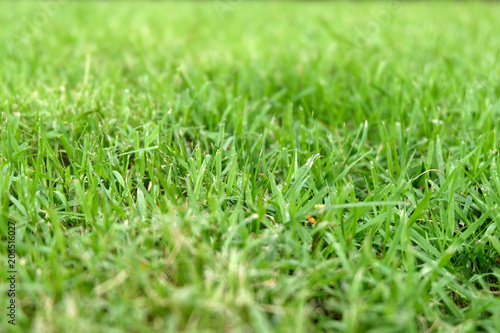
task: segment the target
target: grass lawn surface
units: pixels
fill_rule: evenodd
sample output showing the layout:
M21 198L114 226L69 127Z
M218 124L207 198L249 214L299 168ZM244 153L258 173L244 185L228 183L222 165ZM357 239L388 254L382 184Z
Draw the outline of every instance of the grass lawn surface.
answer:
M0 2L0 192L1 314L0 331L5 332L378 332L500 332L500 160L498 155L500 111L500 4L488 3L328 3L218 1L210 3L45 1L41 2ZM9 295L10 270L15 269L15 297ZM15 301L15 326L8 322L11 301ZM8 263L8 253L15 253L15 263Z

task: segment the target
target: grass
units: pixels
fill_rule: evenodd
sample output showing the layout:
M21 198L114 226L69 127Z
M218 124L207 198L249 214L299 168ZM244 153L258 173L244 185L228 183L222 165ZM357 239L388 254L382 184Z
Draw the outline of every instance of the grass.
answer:
M0 83L0 213L2 272L6 272L8 221L16 223L16 326L8 325L6 314L8 284L2 274L0 330L16 332L141 332L164 331L207 332L235 331L278 332L336 331L350 332L500 332L500 218L500 160L498 156L500 107L500 6L492 3L215 3L49 3L20 3L0 3Z

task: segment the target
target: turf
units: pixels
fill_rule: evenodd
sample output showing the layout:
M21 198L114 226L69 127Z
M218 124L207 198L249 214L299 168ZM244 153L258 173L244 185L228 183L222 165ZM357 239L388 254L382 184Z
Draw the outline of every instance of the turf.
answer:
M246 3L234 0L205 3L83 2L0 3L0 155L0 215L2 267L1 332L141 332L164 331L207 332L301 332L324 331L357 332L500 332L500 222L500 163L498 154L500 107L500 5L491 3ZM16 326L7 323L7 247L9 222L16 224Z

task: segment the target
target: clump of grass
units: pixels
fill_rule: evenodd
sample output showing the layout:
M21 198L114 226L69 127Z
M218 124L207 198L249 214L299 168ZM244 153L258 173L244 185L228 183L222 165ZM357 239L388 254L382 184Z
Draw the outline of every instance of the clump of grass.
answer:
M500 8L494 4L402 4L390 21L359 44L349 43L374 12L383 10L387 4L287 3L262 5L239 3L221 16L211 4L153 3L147 5L96 3L64 3L39 30L29 30L18 24L20 17L29 22L40 11L36 4L8 4L9 10L0 10L4 29L0 33L9 40L0 47L0 173L0 227L6 236L8 221L16 223L18 286L16 327L2 319L0 328L21 332L96 331L297 331L398 332L499 331L500 221L500 163L498 155L499 67L496 58L500 48L498 15ZM6 259L8 238L2 235L0 251Z

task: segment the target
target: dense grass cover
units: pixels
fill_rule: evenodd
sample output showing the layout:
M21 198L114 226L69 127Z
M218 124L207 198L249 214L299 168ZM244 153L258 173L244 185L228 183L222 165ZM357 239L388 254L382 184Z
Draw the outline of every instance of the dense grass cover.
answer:
M0 213L2 272L7 268L7 223L16 223L17 312L16 327L6 323L7 283L2 274L0 330L44 332L252 331L443 332L500 331L499 279L500 275L500 163L498 154L500 107L500 6L496 4L369 3L295 3L257 4L234 2L196 3L49 3L0 3L0 100Z

